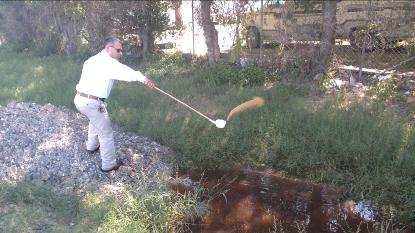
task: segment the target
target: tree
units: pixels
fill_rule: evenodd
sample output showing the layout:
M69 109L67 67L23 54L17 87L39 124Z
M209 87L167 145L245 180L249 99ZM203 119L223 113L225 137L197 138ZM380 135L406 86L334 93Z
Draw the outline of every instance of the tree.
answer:
M318 62L315 70L315 74L320 76L325 73L327 64L329 64L331 59L331 54L335 43L336 21L336 16L337 0L331 1L326 0L323 4L323 31L321 37Z
M19 1L14 2L0 2L0 13L2 20L0 24L0 28L7 42L17 50L23 50L28 48L32 44L34 37L35 33L35 29L32 23L34 21L32 12L25 2Z
M81 39L87 41L87 48L91 53L95 53L99 51L103 48L103 43L104 39L110 35L115 34L114 28L115 28L116 19L111 16L115 15L113 10L111 11L107 9L113 9L111 3L113 2L103 1L82 1L81 3L84 10L85 18L84 30L81 33Z
M4 32L6 39L14 49L18 51L27 49L34 51L39 55L48 55L62 52L69 55L76 54L80 41L80 33L84 25L84 17L83 10L80 6L80 2L72 1L59 2L23 1L15 2L1 2L0 9L3 18L0 30Z
M61 37L59 38L61 46L60 50L64 53L68 55L72 55L76 53L81 43L81 39L80 35L85 23L85 19L84 10L81 5L81 2L74 1L58 2L53 1L49 2L45 2L47 8L50 15L53 19L53 22L49 22L54 29L53 31Z
M169 8L171 8L170 2L162 1L133 1L129 2L111 2L117 10L116 14L118 19L116 28L118 28L120 34L125 35L129 35L138 34L140 42L139 45L143 55L143 59L146 59L148 53L152 53L154 49L154 42L156 37L169 28L169 18L167 13Z
M218 40L218 31L216 30L214 25L211 19L211 7L212 1L208 0L210 1L201 1L201 22L204 33L206 45L207 45L207 51L208 59L209 63L215 63L219 61L220 52Z
M66 1L62 2L46 1L11 1L9 2L0 2L0 15L2 19L0 23L0 30L3 37L18 50L30 49L43 51L42 55L61 52L70 55L77 53L80 47L86 47L92 54L100 50L105 37L112 35L123 38L133 35L138 35L143 54L152 53L154 46L154 38L158 36L170 26L167 11L170 7L171 2L163 1L84 1Z

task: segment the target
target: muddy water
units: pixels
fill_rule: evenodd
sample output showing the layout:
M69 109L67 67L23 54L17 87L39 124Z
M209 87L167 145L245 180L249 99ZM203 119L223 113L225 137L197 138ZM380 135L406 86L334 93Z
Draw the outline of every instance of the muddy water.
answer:
M293 233L304 232L312 233L335 232L373 232L373 224L377 217L377 213L367 204L363 202L355 202L351 200L342 200L341 192L332 188L270 173L245 170L241 170L230 174L204 174L202 178L194 175L185 176L181 178L192 182L180 182L173 185L174 189L180 192L188 191L199 185L205 187L204 198L209 201L209 211L192 225L192 232L215 232L219 233L244 232L248 233L277 232Z

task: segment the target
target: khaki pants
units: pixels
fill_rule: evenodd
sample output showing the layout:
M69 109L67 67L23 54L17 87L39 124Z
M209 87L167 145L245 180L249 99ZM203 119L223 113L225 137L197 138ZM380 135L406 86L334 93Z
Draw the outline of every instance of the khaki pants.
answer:
M82 96L76 95L74 99L74 103L77 109L83 114L87 116L89 120L88 139L86 143L87 150L94 150L100 146L100 152L102 163L102 170L108 170L112 168L116 165L116 159L114 141L110 118L105 106L101 101L87 98ZM101 106L102 111L98 110Z

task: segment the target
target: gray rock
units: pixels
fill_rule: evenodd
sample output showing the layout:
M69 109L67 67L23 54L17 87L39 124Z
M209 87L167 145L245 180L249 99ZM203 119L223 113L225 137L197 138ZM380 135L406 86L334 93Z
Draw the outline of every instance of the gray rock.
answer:
M0 180L10 183L15 183L26 179L36 183L45 183L51 185L57 192L78 191L82 192L91 187L98 187L108 185L117 186L133 184L139 184L143 181L147 182L146 187L159 184L161 180L167 180L171 172L171 165L163 162L163 157L171 156L172 152L168 148L146 138L132 133L117 125L113 124L115 143L118 157L125 163L118 171L113 171L108 174L102 173L99 169L100 160L99 153L90 154L86 152L85 143L87 133L88 119L80 113L74 112L62 107L56 107L51 104L41 105L30 103L17 103L13 102L4 107L0 106Z

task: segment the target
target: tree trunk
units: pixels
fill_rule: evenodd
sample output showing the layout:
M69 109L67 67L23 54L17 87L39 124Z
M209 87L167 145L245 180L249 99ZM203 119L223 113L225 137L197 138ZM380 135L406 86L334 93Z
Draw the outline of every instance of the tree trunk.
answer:
M149 55L153 52L154 48L154 43L155 39L150 27L151 23L150 21L152 20L150 16L145 17L145 25L142 25L139 30L139 35L142 42L142 52L143 60L146 61ZM138 6L139 11L137 12L141 12L146 15L151 9L150 5L152 1L139 1L139 8Z
M325 73L327 66L331 60L331 54L335 43L336 21L336 14L337 0L333 1L329 0L325 0L323 4L323 12L324 10L323 18L323 31L321 37L319 54L318 63L314 73L320 77Z
M211 20L210 15L211 9L210 9L212 1L201 1L201 15L202 21L201 21L204 32L205 40L207 47L207 51L208 59L209 63L215 63L219 61L220 49L219 50L218 36L218 32L215 28L214 24Z
M175 17L175 23L176 27L182 27L183 25L182 13L182 9L181 4L182 6L182 0L174 0L173 3L174 3Z
M147 30L139 32L139 35L142 41L142 53L143 59L145 62L148 56L148 55L152 53L154 48L154 37L151 32L148 32Z

